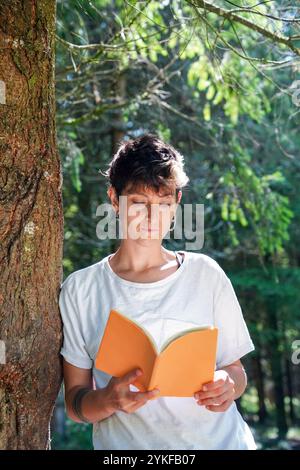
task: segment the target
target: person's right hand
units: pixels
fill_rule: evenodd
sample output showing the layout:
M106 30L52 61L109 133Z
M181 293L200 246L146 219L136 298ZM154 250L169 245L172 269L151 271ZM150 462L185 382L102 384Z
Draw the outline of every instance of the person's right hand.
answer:
M158 389L154 389L150 391L142 392L135 392L130 390L130 384L136 380L142 373L141 369L135 369L120 377L112 377L105 388L105 399L108 410L109 409L113 412L118 411L122 411L126 413L132 413L142 406L151 398L155 397L160 393Z

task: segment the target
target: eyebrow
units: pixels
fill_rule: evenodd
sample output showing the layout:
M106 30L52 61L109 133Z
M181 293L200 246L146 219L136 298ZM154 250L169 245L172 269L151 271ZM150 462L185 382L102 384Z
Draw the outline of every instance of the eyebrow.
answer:
M148 197L149 196L145 193L141 192L142 193L128 193L128 195L138 196L141 195ZM168 194L160 195L160 197L169 197L174 195L171 193L166 193Z

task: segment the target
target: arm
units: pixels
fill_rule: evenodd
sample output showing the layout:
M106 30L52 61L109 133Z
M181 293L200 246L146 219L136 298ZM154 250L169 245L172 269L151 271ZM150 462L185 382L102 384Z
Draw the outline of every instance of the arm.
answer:
M65 396L65 402L67 415L75 422L87 422L94 423L102 420L112 415L117 411L123 411L127 413L131 413L146 403L148 399L157 396L157 392L153 391L141 392L132 392L129 385L137 379L136 370L130 371L122 377L112 377L106 387L94 389L93 383L92 370L93 362L87 351L84 337L83 337L79 318L80 316L75 300L78 290L74 276L69 276L64 282L62 286L59 298L59 305L63 324L64 342L61 351L63 358L63 369ZM75 366L66 360L65 356L70 358L74 357Z
M91 389L81 398L81 413L86 420L92 423L102 420L113 414L113 411L109 409L105 406L106 401L104 399L104 389L93 390L93 381L91 369L87 369L79 368L69 363L63 358L63 371L64 379L65 399L66 411L69 418L76 422L83 422L76 413L74 409L74 399L79 390L86 388Z
M226 411L232 403L244 393L247 385L247 378L245 370L240 360L238 360L226 366L225 366L220 370L215 371L214 380L203 385L202 389L195 394L195 398L198 404L204 406L211 411Z
M246 372L240 360L239 360L227 366L223 367L222 371L223 370L224 370L228 373L229 377L233 380L234 384L234 395L233 399L235 400L241 397L241 396L244 392L247 386L247 377Z
M79 368L69 363L63 358L63 368L65 392L65 398L66 410L69 418L76 422L87 422L94 423L102 420L112 415L117 411L122 411L126 413L131 413L145 404L150 399L154 398L160 393L155 390L156 389L144 392L134 392L130 391L130 384L134 382L138 374L136 368L121 377L112 377L110 381L106 387L98 389L93 389L93 381L91 369L87 369ZM84 389L88 389L81 399L79 406L74 407L74 399L76 402L76 395Z

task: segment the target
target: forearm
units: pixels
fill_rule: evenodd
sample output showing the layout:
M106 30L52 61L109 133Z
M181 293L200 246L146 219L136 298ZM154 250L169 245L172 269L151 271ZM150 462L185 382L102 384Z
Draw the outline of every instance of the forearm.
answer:
M108 407L105 398L105 388L95 390L91 389L82 397L81 402L80 410L85 419L92 423L100 421L112 415L115 412ZM73 421L82 423L83 421L78 417L73 408L74 399L76 394L83 386L77 386L70 390L67 397L65 401L68 415Z
M232 364L221 368L223 369L221 370L225 370L229 375L234 382L235 383L234 390L235 388L234 400L238 399L244 392L246 388L247 384L247 376L244 368L238 365L237 365Z

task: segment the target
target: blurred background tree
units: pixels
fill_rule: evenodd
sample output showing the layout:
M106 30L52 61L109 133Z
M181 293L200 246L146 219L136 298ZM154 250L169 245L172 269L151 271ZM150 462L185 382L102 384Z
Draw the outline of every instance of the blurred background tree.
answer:
M239 409L252 428L260 448L300 448L299 365L292 364L293 343L299 336L300 317L299 302L300 259L299 236L300 217L299 126L300 93L297 88L300 66L300 8L296 1L250 2L244 0L226 1L145 1L69 0L57 2L56 90L58 142L63 165L65 226L64 261L65 275L95 262L116 249L118 240L99 240L96 235L97 205L107 201L107 183L102 174L121 140L152 131L174 145L185 157L190 182L183 192L182 203L203 203L205 210L205 239L202 251L217 260L232 280L256 347L256 351L244 359L249 381L247 391L238 402ZM70 422L64 415L61 392L52 424L54 448L92 448L90 437L91 427ZM168 249L184 249L185 240L170 239L163 242Z

